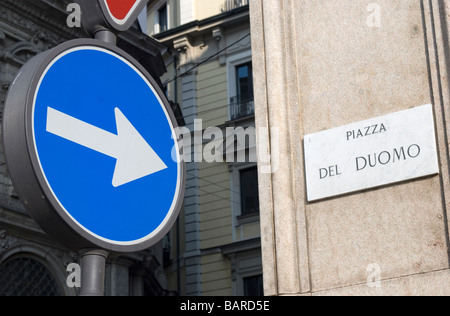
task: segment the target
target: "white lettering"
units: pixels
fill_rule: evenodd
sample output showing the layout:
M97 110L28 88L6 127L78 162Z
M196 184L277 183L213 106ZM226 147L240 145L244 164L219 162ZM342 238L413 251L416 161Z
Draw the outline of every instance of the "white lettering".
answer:
M71 28L77 27L77 28L81 27L81 8L79 4L75 3L70 3L67 7L66 12L71 12L67 18L66 22L68 27Z
M270 305L268 301L225 301L225 311L270 311Z
M241 127L228 127L224 130L218 127L210 127L203 131L203 121L197 118L194 122L194 130L192 131L186 127L177 127L175 130L176 143L172 150L171 156L173 161L177 162L179 156L184 162L205 162L210 163L219 162L223 162L225 157L227 163L239 162L258 163L259 167L259 173L264 174L275 173L279 168L279 149L280 133L279 129L274 127L269 129L250 127L245 128Z
M187 303L182 303L180 307L180 310L183 311L205 311L209 313L207 314L211 314L214 308L215 303L200 303L202 302L196 303L197 302L192 302L189 300L188 299Z
M68 265L66 270L67 272L71 272L67 278L66 283L69 288L73 288L75 287L80 288L81 286L81 266L75 263L72 263Z
M381 26L381 6L377 3L372 3L367 6L367 11L371 13L370 14L367 18L366 22L368 27L373 28L380 28Z

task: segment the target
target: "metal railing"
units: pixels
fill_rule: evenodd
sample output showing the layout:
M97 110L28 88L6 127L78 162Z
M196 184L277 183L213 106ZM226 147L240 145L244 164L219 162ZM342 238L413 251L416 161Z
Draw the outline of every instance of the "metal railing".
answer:
M223 4L222 5L222 9L221 7L222 12L226 12L229 11L245 6L249 4L249 0L225 0Z
M237 97L232 97L230 100L230 106L231 120L236 120L248 117L253 116L255 112L254 109L254 101L253 99L247 100L241 100L241 98Z

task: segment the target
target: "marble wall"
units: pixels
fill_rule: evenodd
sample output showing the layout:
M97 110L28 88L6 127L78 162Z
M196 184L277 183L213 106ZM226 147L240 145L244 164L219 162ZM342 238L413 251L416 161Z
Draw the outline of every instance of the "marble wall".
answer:
M272 168L272 173L260 172L260 184L263 260L266 295L421 295L450 294L448 208L450 200L448 122L450 118L449 80L448 1L376 0L372 1L304 0L255 0L250 2L253 52L255 93L256 125L270 134L268 150L273 160L268 164L260 164L260 171ZM306 135L430 103L433 105L440 174L310 203L306 197L303 140ZM323 148L323 155L333 155L332 151Z

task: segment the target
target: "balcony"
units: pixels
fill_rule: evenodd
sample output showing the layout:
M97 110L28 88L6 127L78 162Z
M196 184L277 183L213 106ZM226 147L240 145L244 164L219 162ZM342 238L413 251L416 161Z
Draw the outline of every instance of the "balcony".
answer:
M254 101L253 99L241 100L241 98L237 97L232 97L230 100L230 109L231 119L232 121L241 119L249 117L254 115L255 114L254 107Z
M221 7L221 11L224 12L232 11L232 10L249 5L249 0L225 0Z

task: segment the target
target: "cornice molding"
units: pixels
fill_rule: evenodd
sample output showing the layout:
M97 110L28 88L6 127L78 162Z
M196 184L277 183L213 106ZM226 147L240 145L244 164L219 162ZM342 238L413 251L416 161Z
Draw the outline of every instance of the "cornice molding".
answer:
M13 0L2 0L2 6L0 9L0 18L13 23L13 24L23 28L33 34L37 34L40 30L41 32L40 36L44 36L48 41L55 45L59 44L62 40L66 40L72 38L77 38L83 35L83 29L71 29L65 24L67 16L64 10L59 10L45 2L44 0L32 0L34 1L24 0L19 1Z

